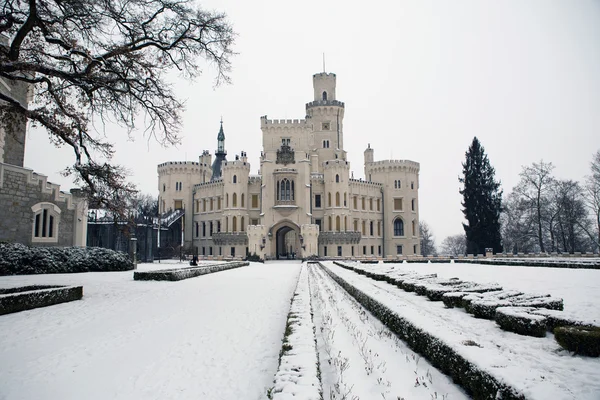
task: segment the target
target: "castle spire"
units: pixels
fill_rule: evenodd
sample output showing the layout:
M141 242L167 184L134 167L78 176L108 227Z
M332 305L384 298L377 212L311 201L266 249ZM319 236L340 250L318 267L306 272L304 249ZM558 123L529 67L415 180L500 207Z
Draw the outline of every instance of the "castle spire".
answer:
M219 153L223 153L224 151L224 147L225 137L223 129L223 122L222 117L220 123L220 128L217 139L218 139L218 145L217 152Z

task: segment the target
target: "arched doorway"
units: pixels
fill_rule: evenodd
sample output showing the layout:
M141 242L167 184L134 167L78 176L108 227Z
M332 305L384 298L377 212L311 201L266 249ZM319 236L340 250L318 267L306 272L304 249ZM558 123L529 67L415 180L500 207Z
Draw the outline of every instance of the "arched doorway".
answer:
M274 237L275 235L275 254L272 255L277 259L292 259L300 257L300 240L299 242L300 233L299 229L295 224L288 222L284 222L273 227Z

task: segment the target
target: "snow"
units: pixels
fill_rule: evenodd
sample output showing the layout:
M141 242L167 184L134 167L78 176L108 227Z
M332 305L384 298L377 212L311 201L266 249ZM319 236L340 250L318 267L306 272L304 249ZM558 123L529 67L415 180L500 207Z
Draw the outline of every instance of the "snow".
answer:
M493 321L474 318L459 308L448 309L440 302L431 302L426 298L400 289L383 281L370 279L327 262L326 266L333 272L363 292L379 301L418 327L436 336L464 357L500 380L505 381L521 392L529 399L560 399L597 400L600 396L600 382L597 378L600 367L600 359L587 357L575 356L560 347L550 332L543 338L536 338L503 331ZM578 305L584 307L591 303L598 307L598 293L594 294L591 299L583 300L578 287L600 286L599 271L562 270L553 268L551 273L545 268L514 268L501 272L501 267L447 264L443 266L424 264L419 266L409 265L420 273L436 273L443 278L458 277L475 281L498 282L506 288L513 287L545 292L565 297L565 303L574 308ZM473 341L478 346L465 346ZM592 276L589 272L597 274L594 281ZM559 272L569 272L564 275ZM512 281L519 284L512 285Z
M494 266L478 264L454 263L450 264L434 263L426 264L393 264L396 270L405 272L412 271L422 274L437 273L439 278L450 278L454 277L483 284L500 284L505 290L517 290L526 293L534 293L549 294L564 300L564 310L575 317L584 320L593 320L600 321L600 270L504 266ZM373 265L382 268L385 264Z
M272 386L291 298L301 265L287 262L268 264L253 263L249 266L177 282L133 281L132 271L119 272L17 276L0 277L0 288L39 284L84 285L83 300L0 316L0 399L265 399L267 388ZM156 267L140 265L139 270Z

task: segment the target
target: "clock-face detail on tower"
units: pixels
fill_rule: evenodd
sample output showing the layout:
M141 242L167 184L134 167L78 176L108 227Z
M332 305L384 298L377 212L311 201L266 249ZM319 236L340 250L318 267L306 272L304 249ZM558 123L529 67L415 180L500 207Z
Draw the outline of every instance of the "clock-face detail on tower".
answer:
M323 131L327 131L330 130L330 123L328 122L323 122L322 125L322 129Z

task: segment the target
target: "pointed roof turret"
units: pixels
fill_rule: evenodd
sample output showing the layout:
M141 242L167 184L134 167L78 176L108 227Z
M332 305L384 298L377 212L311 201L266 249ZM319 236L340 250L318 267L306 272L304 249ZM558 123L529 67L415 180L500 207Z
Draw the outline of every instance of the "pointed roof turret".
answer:
M224 141L225 139L225 137L223 129L223 121L221 117L220 125L221 123L220 128L217 139L219 140L217 141Z
M227 153L224 146L225 138L223 127L223 122L222 117L220 123L220 128L217 139L218 139L218 145L217 150L215 153L215 159L212 167L213 173L211 180L215 180L220 178L222 174L221 167L222 162L226 161L226 157Z

